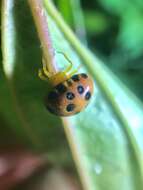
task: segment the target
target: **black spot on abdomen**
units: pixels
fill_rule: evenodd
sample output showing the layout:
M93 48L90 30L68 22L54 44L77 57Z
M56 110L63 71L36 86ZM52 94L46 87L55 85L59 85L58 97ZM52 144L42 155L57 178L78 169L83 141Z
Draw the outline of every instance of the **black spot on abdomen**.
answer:
M66 96L68 100L73 100L75 97L75 95L71 92L67 92Z
M88 91L85 96L85 100L89 100L91 97L91 93Z
M58 93L55 91L51 91L50 93L49 91L48 98L50 100L57 99L58 97Z
M67 112L72 112L74 110L75 106L74 104L69 104L69 106L68 104L66 108Z
M88 75L84 73L83 74L82 72L81 77L86 79L87 77L88 79Z
M73 75L72 78L73 81L77 82L81 79L79 79L79 75Z
M82 85L79 85L77 88L79 94L82 94L84 91L84 89Z
M67 87L62 83L58 84L55 88L59 93L65 93L67 91Z

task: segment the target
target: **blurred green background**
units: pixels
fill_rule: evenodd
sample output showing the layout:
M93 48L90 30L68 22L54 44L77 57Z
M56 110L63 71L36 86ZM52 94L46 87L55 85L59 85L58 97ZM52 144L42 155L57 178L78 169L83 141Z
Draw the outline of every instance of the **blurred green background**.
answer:
M43 152L46 150L53 165L57 166L61 166L68 169L68 174L71 173L75 177L75 169L68 143L66 139L64 130L60 119L50 115L44 108L42 99L46 92L47 84L40 81L37 75L41 58L39 43L27 3L22 5L23 0L19 1L15 0L17 3L17 8L13 18L15 19L16 23L15 29L17 37L17 59L15 73L13 81L15 85L16 97L13 98L13 94L11 94L2 69L2 63L0 66L0 94L1 98L0 107L0 123L1 127L0 136L1 147L12 146L19 144L29 147L33 150L31 143L26 132L22 127L23 123L30 126L29 136L36 136L40 137L36 147L36 152ZM79 39L100 59L141 99L143 101L143 90L142 86L143 80L143 60L142 62L143 54L143 0L78 0L54 0L55 3L58 9L68 24L74 31ZM95 155L99 148L101 155L104 158L103 152L101 147L102 145L106 151L106 146L104 147L104 144L113 145L111 141L113 139L117 136L122 139L119 134L119 132L115 135L115 129L110 122L107 123L108 129L105 128L105 137L103 133L105 126L97 122L98 127L94 126L92 130L87 128L83 126L83 120L77 120L79 123L79 132L87 134L95 128L94 140L99 139L99 145L92 144ZM133 166L132 161L136 164L134 157L129 161L127 155L133 154L131 150L126 152L129 154L125 155L125 159L127 159L128 163L125 162L125 164ZM99 117L99 121L103 120L104 113L107 113L107 118L104 119L108 121L108 111L104 112L101 108L102 115L95 115ZM110 159L111 164L105 162L111 171L109 178L112 184L112 163ZM18 116L14 108L14 104L20 108L20 113ZM135 176L134 179L138 179L138 175L132 169L131 175ZM105 177L98 178L99 182L108 179L105 174ZM126 151L126 140L128 140L127 136L123 134L123 139L125 139L125 149ZM112 113L110 118L113 122L116 117ZM85 137L85 144L90 146L90 142ZM100 139L100 135L103 135L103 145ZM96 106L96 111L100 111L100 106ZM96 116L91 114L91 119L89 115L89 120L92 121L92 117ZM118 126L122 133L125 128L121 128ZM118 152L122 155L122 147ZM124 168L124 162L121 162L121 166ZM115 147L111 148L114 153ZM2 59L0 53L0 63ZM82 143L82 138L78 140ZM26 73L24 77L21 74ZM118 142L116 138L114 142ZM100 167L96 167L98 168L100 173ZM117 161L120 161L119 156ZM98 149L96 151L94 146ZM130 166L128 171L130 173ZM17 97L17 103L15 100ZM124 172L122 176L124 178ZM23 6L21 10L21 5ZM123 143L121 142L121 147ZM88 146L86 147L88 151Z
M62 14L69 25L71 26L83 43L87 44L97 56L101 58L106 64L108 66L128 85L141 100L143 100L143 90L142 86L143 82L143 44L143 0L92 0L88 1L84 0L55 0L56 3Z

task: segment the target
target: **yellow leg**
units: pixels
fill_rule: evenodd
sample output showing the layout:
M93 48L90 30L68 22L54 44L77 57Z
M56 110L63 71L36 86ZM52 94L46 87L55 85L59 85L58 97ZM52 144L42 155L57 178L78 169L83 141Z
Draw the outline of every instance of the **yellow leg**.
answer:
M81 67L81 65L79 65L78 68L73 70L69 75L69 77L73 76L74 74L78 72Z
M59 53L63 55L67 60L70 64L63 72L65 73L69 72L72 68L73 64L71 60L69 59L65 53L58 51L56 52Z
M69 75L68 74L69 78L74 75L74 74L78 72L78 70L77 69L73 70Z
M38 74L39 78L42 80L48 81L46 80L48 80L47 76L45 76L42 69L39 69Z
M48 78L50 78L50 74L48 70L47 71L46 62L44 58L44 56L42 60L43 66L43 72L41 72L45 74L44 75Z

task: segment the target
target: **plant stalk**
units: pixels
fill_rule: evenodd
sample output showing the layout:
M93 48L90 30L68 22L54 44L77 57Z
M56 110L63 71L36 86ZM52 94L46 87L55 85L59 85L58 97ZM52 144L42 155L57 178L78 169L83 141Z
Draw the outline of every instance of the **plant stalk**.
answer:
M47 70L48 70L50 74L56 74L58 70L57 67L54 54L54 50L52 46L51 38L49 34L48 27L48 25L46 17L46 13L43 6L43 1L41 0L28 0L32 13L36 26L37 31L38 33L41 44L43 54L43 58L45 65L46 63Z

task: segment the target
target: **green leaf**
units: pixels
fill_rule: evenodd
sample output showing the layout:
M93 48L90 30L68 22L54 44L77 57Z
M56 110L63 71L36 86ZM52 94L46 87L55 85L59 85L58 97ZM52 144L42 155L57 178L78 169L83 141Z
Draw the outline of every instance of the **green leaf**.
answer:
M119 80L114 74L105 67L102 62L95 57L86 49L78 41L50 2L45 0L45 4L47 9L48 14L52 17L53 21L49 22L49 27L51 30L51 35L55 34L54 31L54 25L50 24L54 21L66 38L70 44L69 49L72 45L73 50L78 54L85 65L96 81L95 92L92 102L88 108L81 114L71 119L70 127L68 129L65 127L76 159L84 184L86 183L86 189L142 189L143 167L143 149L142 151L143 143L142 139L143 133L143 121L142 117L143 113L142 108L142 104ZM56 38L53 36L53 42L59 46L61 46L62 51L64 51L70 56L70 52L67 46L64 50L65 44L63 39L63 44L56 43ZM62 36L59 31L59 36L57 38L62 40ZM56 25L55 30L57 31Z
M52 115L48 113L44 105L44 99L48 91L48 84L40 80L38 76L38 70L41 66L41 52L40 43L38 39L32 16L29 7L28 2L24 0L20 1L12 0L3 1L2 20L2 41L3 63L4 72L8 82L1 81L1 86L0 90L1 98L0 111L3 113L4 119L8 121L11 127L17 136L21 137L21 141L28 147L39 152L46 152L49 158L57 162L64 162L65 166L69 161L71 164L71 158L63 130L62 125L61 119Z
M117 15L122 17L123 15L127 15L126 14L130 8L135 8L137 10L141 10L141 9L143 6L142 0L132 0L134 1L126 0L98 0L103 6L104 7L110 12L115 13L113 14L117 14Z
M143 47L142 48L143 38L143 32L142 34L143 26L143 16L142 11L133 7L126 12L126 15L123 15L122 18L120 33L118 38L118 42L122 48L129 52L128 54L129 54L128 56L132 57L136 57L135 58L141 55L142 55Z
M100 2L102 6L106 8L109 12L110 14L113 13L113 14L118 16L119 22L119 29L117 42L118 46L117 47L121 49L121 50L126 52L127 57L132 58L136 58L140 56L142 56L143 46L142 48L143 38L143 32L142 34L143 26L143 15L142 10L143 6L143 2L139 0L130 1L128 0L101 0Z
M58 8L60 12L68 24L72 26L78 38L86 45L87 45L86 33L84 20L83 13L81 8L81 4L80 0L69 0L71 1L63 0L59 0L57 1L58 5Z
M97 12L93 11L86 11L85 14L85 24L87 29L88 35L90 32L90 35L100 34L106 31L110 25L109 21L102 13L95 11Z
M105 65L83 46L79 42L54 8L50 1L46 0L45 5L47 13L47 19L53 46L56 51L63 51L72 61L75 68L80 64L83 64L83 71L87 70L93 76L95 83L94 95L88 108L80 114L63 120L64 124L64 128L83 184L85 189L92 190L141 190L143 187L142 181L143 177L143 118L142 104L119 80ZM43 98L48 90L48 84L38 79L37 72L41 64L41 48L27 2L23 0L19 1L7 0L9 4L3 11L2 40L4 71L9 82L10 89L12 92L14 100L14 109L21 123L15 129L13 125L13 130L17 130L21 133L26 133L25 138L32 141L38 151L45 150L49 153L53 152L57 155L56 159L59 160L61 155L63 156L68 154L66 144L63 135L61 119L48 113L43 104ZM56 59L59 67L65 67L68 63L60 55L56 53ZM8 111L8 106L5 107L4 113ZM68 158L64 158L66 163Z

